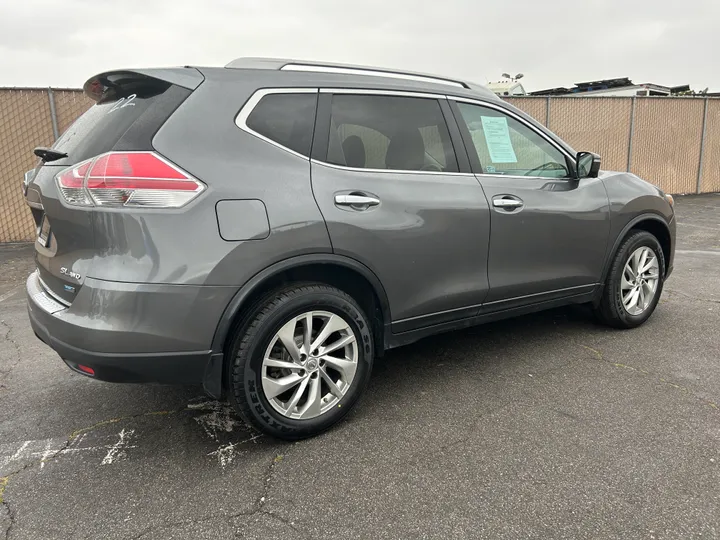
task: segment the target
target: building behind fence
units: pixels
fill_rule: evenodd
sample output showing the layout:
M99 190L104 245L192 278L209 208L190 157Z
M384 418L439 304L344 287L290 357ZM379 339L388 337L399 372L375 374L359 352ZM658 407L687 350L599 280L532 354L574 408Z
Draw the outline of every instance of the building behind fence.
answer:
M720 192L720 99L707 98L629 97L520 97L507 100L547 126L577 150L592 151L601 154L605 170L630 171L658 186L670 194ZM79 90L35 89L0 89L0 242L30 241L36 236L35 226L21 192L21 183L24 173L34 167L37 161L31 150L37 146L49 146L81 114L94 103Z

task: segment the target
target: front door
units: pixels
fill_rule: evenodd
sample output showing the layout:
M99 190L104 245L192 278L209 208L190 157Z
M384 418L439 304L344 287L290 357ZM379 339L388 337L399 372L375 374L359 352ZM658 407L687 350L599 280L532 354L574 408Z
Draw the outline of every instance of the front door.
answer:
M313 191L328 228L334 252L356 259L372 270L384 285L389 300L394 333L476 314L487 293L487 255L489 236L489 208L481 187L473 174L460 172L443 111L437 99L394 95L374 95L334 91L332 97L324 96L328 113L323 127L320 113L315 140L322 139L317 133L329 129L329 139L319 157L315 150L311 170Z
M533 126L498 106L477 104L458 100L452 106L464 135L481 184L491 207L491 234L488 265L489 292L486 303L502 308L591 292L600 280L609 232L609 210L607 196L601 178L574 179L570 164L570 155Z

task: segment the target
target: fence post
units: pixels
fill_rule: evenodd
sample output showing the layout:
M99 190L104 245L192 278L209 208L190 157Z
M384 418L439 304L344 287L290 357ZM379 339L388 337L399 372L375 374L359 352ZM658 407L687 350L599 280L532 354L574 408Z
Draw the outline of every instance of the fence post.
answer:
M53 135L56 141L59 137L59 131L57 119L56 109L54 95L52 89L48 86L47 93L48 91L48 96L50 111L52 125Z
M550 128L549 124L550 120L550 103L551 97L548 95L546 99L546 110L545 127Z
M702 126L702 130L699 160L698 168L696 189L696 193L701 193L701 186L703 163L705 145L706 133L707 114L708 108L708 97L704 97L704 108Z
M627 172L631 171L633 143L634 131L635 110L636 106L636 96L632 96L631 101L631 110L630 121L629 134L628 147L627 168Z

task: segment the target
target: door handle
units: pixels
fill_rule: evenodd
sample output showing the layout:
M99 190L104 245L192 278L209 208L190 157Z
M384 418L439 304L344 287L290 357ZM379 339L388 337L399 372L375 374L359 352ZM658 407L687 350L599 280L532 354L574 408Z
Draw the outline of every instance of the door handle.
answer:
M493 199L493 206L510 210L521 207L524 203L521 200L502 197L504 198L497 198Z
M380 204L380 200L374 196L355 194L344 194L340 195L335 195L334 199L337 206L349 206L360 211Z

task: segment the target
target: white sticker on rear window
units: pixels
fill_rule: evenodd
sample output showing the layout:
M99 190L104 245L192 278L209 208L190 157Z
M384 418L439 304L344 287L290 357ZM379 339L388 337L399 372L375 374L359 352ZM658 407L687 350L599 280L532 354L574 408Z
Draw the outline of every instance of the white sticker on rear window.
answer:
M120 98L112 107L108 112L108 114L112 113L113 111L118 110L125 107L131 106L135 106L134 100L137 97L136 94L132 94L129 96Z
M503 117L497 117L481 116L484 134L486 143L492 163L517 163L517 158L511 142L508 125L507 118Z

